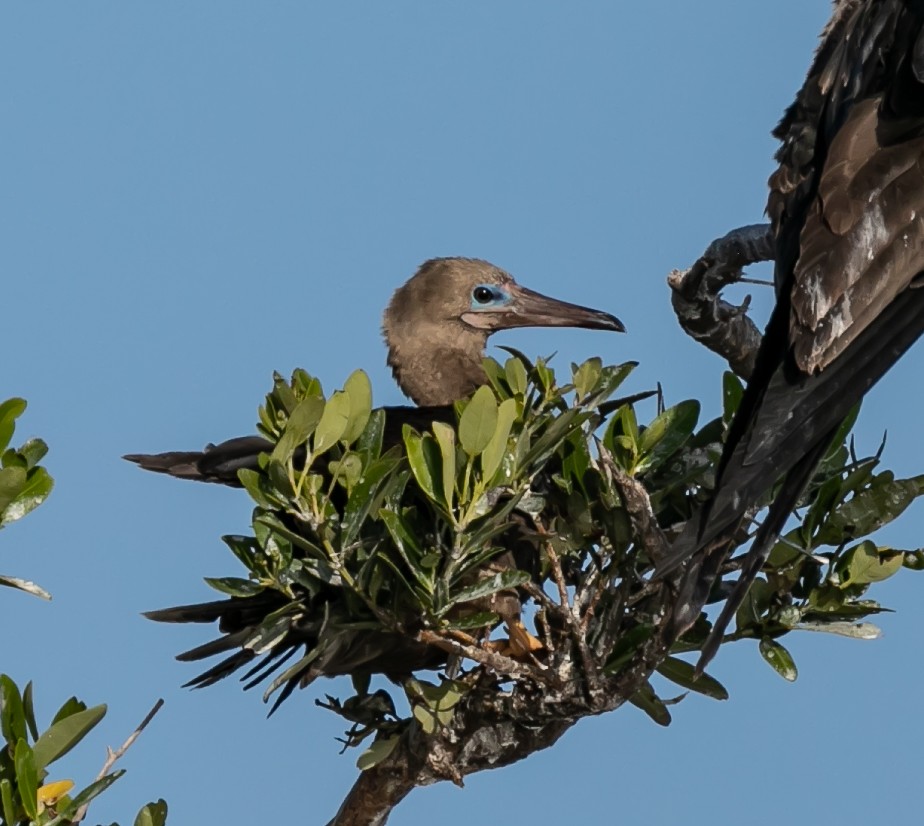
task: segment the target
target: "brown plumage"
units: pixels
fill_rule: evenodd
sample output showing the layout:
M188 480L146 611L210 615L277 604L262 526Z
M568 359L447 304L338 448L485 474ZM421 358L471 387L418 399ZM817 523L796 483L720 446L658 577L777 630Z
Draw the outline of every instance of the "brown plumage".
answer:
M729 550L729 541L746 511L783 475L785 480L751 547L737 583L702 653L700 668L715 654L725 629L762 565L842 418L924 331L924 291L913 287L924 266L924 3L910 0L838 0L804 85L774 134L783 142L777 156L780 168L771 176L768 209L776 239L776 304L759 351L756 368L728 434L712 499L688 524L656 572L662 577L685 561L689 563L674 622L681 629L696 620L685 607L702 603L694 589L708 588Z
M482 367L484 344L494 331L523 326L571 326L624 332L623 324L611 314L548 298L518 285L509 274L482 259L446 258L427 261L407 283L396 291L383 317L383 333L388 349L388 362L401 389L421 407L386 407L385 448L400 443L403 424L426 430L434 420L453 421L452 402L465 397L488 381ZM443 652L402 635L344 628L331 635L329 628L330 604L339 598L334 591L313 595L263 662L244 676L253 684L303 646L312 651L325 636L316 658L286 684L276 705L299 683L305 685L317 677L359 673L384 673L397 678L419 668L434 668L446 660ZM150 612L149 618L167 622L218 622L222 637L179 656L184 660L196 660L231 651L230 656L193 680L190 685L206 686L234 672L252 660L255 652L243 647L268 615L285 607L289 600L275 591L265 591L253 597L229 599ZM272 444L258 436L247 436L208 446L203 451L129 455L125 457L143 468L181 478L239 486L238 470L256 467L259 454L271 450ZM512 550L491 561L492 569L516 567L531 571L537 563L534 546L514 529L508 544ZM519 622L520 604L518 593L502 591L491 596L489 604L473 606L475 611L492 610L513 625Z
M396 290L384 314L382 330L388 351L387 361L400 388L418 407L386 406L385 447L400 443L403 424L407 423L419 430L427 428L433 420L452 421L452 402L466 397L488 381L482 367L486 339L496 331L521 327L577 327L624 332L624 325L612 314L549 298L519 285L508 273L484 260L464 258L442 258L426 261L409 281ZM122 457L148 470L186 479L239 486L238 469L256 468L258 455L271 449L270 443L258 436L246 436L207 446L201 451L184 451L155 454L130 454Z

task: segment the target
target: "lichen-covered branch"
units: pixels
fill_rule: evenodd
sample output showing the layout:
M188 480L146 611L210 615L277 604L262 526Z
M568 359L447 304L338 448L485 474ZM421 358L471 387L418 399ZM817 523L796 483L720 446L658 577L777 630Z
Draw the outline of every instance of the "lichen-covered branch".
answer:
M692 337L727 360L731 369L744 380L750 377L762 333L747 315L749 297L739 306L734 306L718 297L724 287L741 279L744 267L757 262L772 260L774 253L770 225L762 224L738 228L711 243L703 255L686 271L675 270L667 277L672 293L672 305L682 328Z

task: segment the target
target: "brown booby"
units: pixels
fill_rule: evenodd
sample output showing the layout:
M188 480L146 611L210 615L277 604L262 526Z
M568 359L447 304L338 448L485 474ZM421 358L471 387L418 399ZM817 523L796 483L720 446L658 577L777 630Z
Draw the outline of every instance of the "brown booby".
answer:
M924 331L924 290L918 289L924 270L924 3L919 0L837 0L804 85L773 134L783 142L777 154L779 166L770 179L768 209L775 240L775 283L777 299L757 357L756 367L729 430L711 499L688 523L655 574L664 577L686 563L674 625L675 632L690 625L730 551L739 523L780 478L784 479L740 569L740 576L701 654L700 669L714 656L725 632L844 417Z
M486 341L495 331L526 326L549 327L567 326L624 332L624 325L612 314L553 299L520 286L508 273L482 259L442 258L425 262L407 283L396 291L384 314L383 332L388 351L388 361L398 385L419 407L386 407L385 447L400 443L403 423L423 431L436 419L453 421L452 403L467 396L488 382L482 366ZM443 651L398 634L366 630L341 631L304 670L288 681L276 702L277 706L297 684L306 685L318 676L382 673L398 679L416 669L438 667L447 658ZM218 622L222 637L179 656L184 660L195 660L232 651L230 656L188 684L200 687L214 683L251 661L255 653L241 648L268 615L286 605L288 599L274 591L264 591L252 597L238 597L150 612L147 617L165 622ZM239 486L238 469L257 467L258 454L272 450L272 444L257 435L210 445L200 452L125 455L142 468L182 478ZM320 604L316 612L307 611L273 648L268 660L280 662L300 647L314 648L327 621L322 602L337 597L323 594L313 598ZM519 595L502 591L492 597L491 605L477 610L494 610L514 629L521 628ZM502 567L523 566L515 549L491 561ZM524 631L527 646L532 641Z

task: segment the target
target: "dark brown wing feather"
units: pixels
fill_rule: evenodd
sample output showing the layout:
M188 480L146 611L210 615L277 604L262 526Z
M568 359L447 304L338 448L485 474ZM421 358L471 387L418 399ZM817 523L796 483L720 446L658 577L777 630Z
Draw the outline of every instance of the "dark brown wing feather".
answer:
M730 427L712 500L691 520L656 573L664 575L703 550L690 566L675 620L677 629L692 623L705 583L702 572L717 570L740 519L782 475L786 479L751 549L737 585L717 623L699 665L713 656L723 632L760 568L839 421L924 331L924 291L909 287L924 267L924 70L922 39L924 4L918 0L840 0L805 83L775 133L782 141L778 170L771 178L768 208L777 240L775 280L778 296L747 391Z

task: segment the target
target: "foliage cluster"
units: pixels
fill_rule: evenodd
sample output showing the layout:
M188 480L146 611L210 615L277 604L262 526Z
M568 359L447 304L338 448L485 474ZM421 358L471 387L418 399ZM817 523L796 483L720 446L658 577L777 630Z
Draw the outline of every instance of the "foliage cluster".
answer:
M106 715L105 704L90 708L73 696L63 704L44 731L39 731L34 710L32 682L27 683L22 692L9 676L0 673L0 732L3 742L0 752L0 826L64 826L76 822L82 809L120 777L125 771L110 771L75 794L69 794L75 783L69 780L48 780L48 767L73 749ZM30 439L18 448L10 447L17 419L26 409L26 400L14 398L0 404L0 528L20 519L41 504L51 492L54 482L45 468L38 464L48 451L42 439ZM167 804L162 800L145 805L135 818L134 826L163 826L166 820ZM0 575L0 583L49 599L51 595L30 581Z
M250 686L276 672L265 697L280 689L277 704L297 686L323 674L351 673L357 694L343 702L330 696L325 705L353 723L345 743L356 746L374 732L381 736L359 762L365 768L386 757L408 724L433 732L450 724L459 700L474 690L496 690L502 683L559 685L562 680L605 681L618 675L656 626L657 618L646 614L649 596L660 586L648 578L657 549L626 498L635 485L643 488L649 513L662 541L669 541L712 488L724 432L741 399L742 385L731 373L724 376L722 416L699 426L700 403L688 400L660 410L646 426L638 423L635 398L612 399L635 365L604 366L598 358L572 366L567 382L560 385L549 364L515 354L504 363L485 359L489 384L455 406L455 423L435 421L421 432L405 424L400 439L390 436L384 410L373 410L369 381L360 371L327 399L316 379L298 370L288 382L279 377L260 412L260 429L272 444L258 471L243 470L239 477L254 500L253 535L224 538L249 575L206 580L231 598L235 611L258 618L234 639L250 657L263 656L244 676ZM725 641L754 638L764 659L786 679L795 679L795 664L779 640L794 630L825 631L868 639L879 632L864 619L883 610L867 591L902 567L921 568L924 554L877 545L868 535L900 514L924 489L924 477L900 479L880 467L880 453L858 459L850 435L856 411L840 430L796 512L792 530L779 542ZM420 657L390 675L401 679L413 716L399 720L392 697L385 690L368 694L370 672L390 670L369 660L337 669L338 654L371 640L404 640ZM494 639L501 616L489 609L493 598L512 590L530 606L532 629L543 649L512 658ZM705 612L657 669L662 677L687 689L724 699L727 691L707 674L694 681L692 665L674 654L699 650L712 624ZM650 684L631 699L659 723L670 722L668 707ZM242 663L234 657L206 674L218 679ZM720 578L710 600L720 603L732 584ZM420 675L435 664L446 670L438 684ZM742 530L737 545L746 546L753 531ZM734 576L737 562L732 558L723 575ZM269 593L273 610L259 613ZM516 566L504 560L514 550Z

